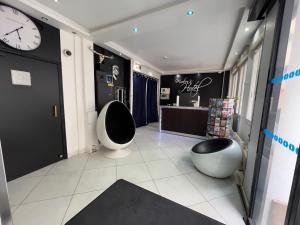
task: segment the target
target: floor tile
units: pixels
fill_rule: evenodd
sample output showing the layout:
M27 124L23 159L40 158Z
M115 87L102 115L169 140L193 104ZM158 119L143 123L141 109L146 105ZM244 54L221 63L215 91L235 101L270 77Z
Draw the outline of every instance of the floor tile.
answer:
M210 204L219 212L226 222L226 224L231 225L245 225L245 224L243 220L244 212L242 203L240 197L238 193L236 193L231 195L217 199L210 201Z
M148 162L146 164L148 168L153 179L166 178L166 177L175 176L181 174L181 173L169 159L165 160L163 160Z
M11 206L10 208L12 215L14 213L19 206Z
M151 177L145 164L132 164L134 165L129 165L117 166L117 179L122 179L126 180L130 182L142 182L151 180Z
M101 191L97 191L85 193L77 194L73 196L67 211L65 216L64 219L64 223L66 223L68 221L78 213L96 198L104 191L102 189Z
M183 143L183 147L182 148L187 151L190 152L195 145L196 144L187 144Z
M175 165L182 173L186 173L197 172L197 170L194 165L190 157L191 156L182 156L184 157L179 157L173 158L171 159Z
M158 160L162 159L166 159L167 157L167 156L164 152L159 149L155 149L151 151L147 150L141 150L140 152L145 162Z
M155 182L159 191L159 193L163 196L180 204L187 206L206 201L200 193L189 181L185 176L175 176L177 177L173 177L157 180L155 180Z
M160 150L160 147L155 145L149 145L151 146L147 145L142 145L144 146L140 146L139 149L141 151L151 151Z
M84 171L76 189L76 193L81 193L99 190L106 189L116 181L116 167L112 167L108 168L104 168L100 169L88 170Z
M136 143L132 142L127 148L132 151L137 151L138 149L138 147Z
M225 222L221 215L207 202L203 202L189 207L191 209L209 217L213 219L222 223L226 223Z
M117 159L117 165L121 165L132 164L142 163L143 161L143 159L139 151L134 151L130 153L127 157L119 159Z
M151 140L149 141L148 139L147 141L137 142L136 143L140 151L141 150L146 150L153 149L157 149L159 148L159 144Z
M80 177L80 173L78 172L74 172L72 173L66 173L62 174L52 175L45 176L43 180L38 184L25 200L26 203L42 200L50 199L60 197L68 196L73 194Z
M38 177L26 178L22 177L12 181L8 182L8 189L10 205L13 206L19 205L33 189L43 178L44 177Z
M161 150L171 158L178 157L189 157L189 152L188 152L182 148L178 147L161 147Z
M176 141L165 139L161 139L159 142L159 146L162 148L175 148L179 146L178 142Z
M220 179L212 178L203 174L199 172L195 172L195 173L188 174L186 175L188 178L200 192L201 192L205 199L210 200L216 198L222 197L230 194L237 190L234 184L232 179Z
M56 163L53 166L50 170L48 174L48 175L53 174L60 174L64 173L73 172L79 171L83 169L88 159L88 154L80 154L82 155L72 157L66 160L63 160Z
M154 193L159 194L158 190L157 190L156 186L153 181L148 181L146 182L138 183L134 183L138 186L140 186L140 187L145 189Z
M220 221L225 221L227 225L242 225L243 208L232 179L215 179L202 174L195 169L190 158L190 148L203 140L157 132L157 128L149 127L137 128L136 136L130 147L132 151L128 157L117 160L105 158L100 151L89 154L84 154L59 162L18 179L9 183L10 202L14 203L11 207L17 224L28 225L43 224L60 225L62 221L67 221L118 179L122 178L141 187L189 207L203 214Z
M98 151L97 152L91 153L89 158L85 167L85 169L95 169L107 167L112 167L116 165L116 160L107 158L104 157L102 152Z
M61 225L63 218L69 204L71 197L65 197L61 198L43 201L22 205L19 207L13 215L13 224L16 225Z
M35 171L24 176L23 178L36 177L43 176L47 175L49 171L53 168L54 164L53 164L51 165L50 165Z

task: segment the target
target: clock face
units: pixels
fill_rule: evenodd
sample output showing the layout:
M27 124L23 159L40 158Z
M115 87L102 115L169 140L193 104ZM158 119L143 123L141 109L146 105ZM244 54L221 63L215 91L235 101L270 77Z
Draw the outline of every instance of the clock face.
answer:
M0 4L0 40L10 46L17 49L27 51L33 50L39 47L41 40L41 36L39 31L34 22L23 13L11 7Z

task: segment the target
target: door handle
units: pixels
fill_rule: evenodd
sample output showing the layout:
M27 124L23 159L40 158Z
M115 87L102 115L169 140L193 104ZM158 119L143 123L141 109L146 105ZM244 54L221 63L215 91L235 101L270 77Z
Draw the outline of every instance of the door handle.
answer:
M59 106L55 105L53 107L53 116L54 118L58 118L58 107Z

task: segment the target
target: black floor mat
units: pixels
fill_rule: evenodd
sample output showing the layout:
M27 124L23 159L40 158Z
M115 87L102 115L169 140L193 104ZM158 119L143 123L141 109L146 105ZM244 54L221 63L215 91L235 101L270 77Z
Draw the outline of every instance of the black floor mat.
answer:
M111 186L68 222L65 225L221 225L223 224L169 200L151 192L139 187L124 180L119 180Z

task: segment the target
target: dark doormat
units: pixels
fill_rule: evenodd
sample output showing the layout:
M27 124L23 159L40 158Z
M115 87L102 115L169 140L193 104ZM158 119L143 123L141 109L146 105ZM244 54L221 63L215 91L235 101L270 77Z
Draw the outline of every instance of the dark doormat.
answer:
M119 180L111 186L68 222L65 225L221 225L223 224L169 200L151 192L139 187L124 180Z

